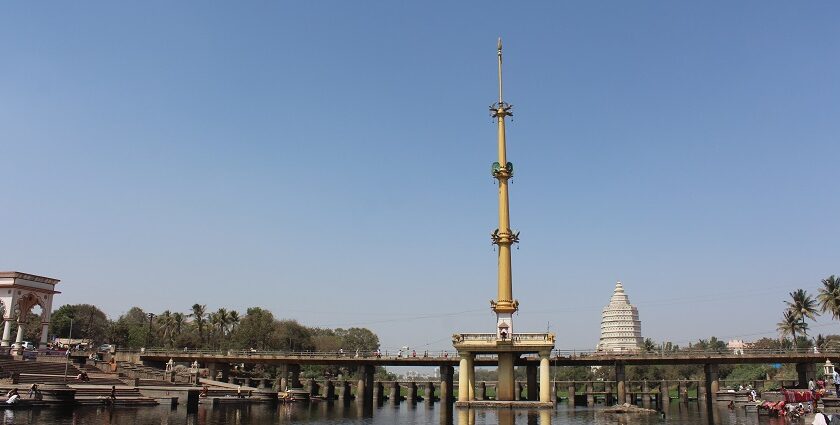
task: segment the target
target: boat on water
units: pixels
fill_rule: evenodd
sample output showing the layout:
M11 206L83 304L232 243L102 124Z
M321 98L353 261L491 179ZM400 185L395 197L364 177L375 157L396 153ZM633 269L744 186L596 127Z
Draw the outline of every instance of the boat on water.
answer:
M286 391L282 391L278 392L278 400L281 402L308 402L312 401L312 398L307 390L303 389L287 389Z

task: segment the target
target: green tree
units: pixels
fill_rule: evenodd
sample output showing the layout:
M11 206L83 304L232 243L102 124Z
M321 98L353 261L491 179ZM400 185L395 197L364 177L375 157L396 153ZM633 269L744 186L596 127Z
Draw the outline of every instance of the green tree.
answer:
M833 319L840 319L840 279L833 275L832 275L827 278L821 280L822 285L817 296L821 312L826 313L830 313Z
M644 341L643 346L643 351L648 352L652 352L657 351L657 345L652 339L648 338L647 337Z
M239 348L250 348L262 350L272 349L276 349L279 344L275 328L275 320L273 315L270 311L257 307L252 307L247 309L246 314L240 321L239 328L234 341Z
M357 350L361 353L368 354L380 347L378 336L367 328L360 328L354 327L345 330L340 328L336 329L335 333L341 340L342 348L348 352L352 353Z
M278 341L278 348L290 351L311 351L315 348L312 342L310 329L300 324L294 320L282 320L275 323L275 334Z
M73 338L90 339L97 343L103 342L108 338L109 322L107 316L98 307L88 304L73 304L71 305L64 305L52 313L50 327L50 333L61 338L68 338L70 334L70 319L73 318L73 329L72 334Z

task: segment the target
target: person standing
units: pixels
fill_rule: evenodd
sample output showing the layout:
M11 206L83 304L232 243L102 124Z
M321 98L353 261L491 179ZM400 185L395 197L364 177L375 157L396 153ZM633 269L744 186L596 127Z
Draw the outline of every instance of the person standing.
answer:
M835 369L833 373L833 379L835 387L835 396L840 396L840 373Z

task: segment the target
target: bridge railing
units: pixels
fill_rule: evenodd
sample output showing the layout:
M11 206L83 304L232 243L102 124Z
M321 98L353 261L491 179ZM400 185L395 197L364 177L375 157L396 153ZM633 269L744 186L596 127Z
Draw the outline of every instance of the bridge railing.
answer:
M147 348L138 350L126 349L117 349L117 351L159 356L186 357L210 356L217 357L263 357L268 356L302 358L388 359L458 359L457 350L425 350L421 352L405 351L354 351L350 352L322 351L258 350L249 349L245 350L179 349L175 348ZM816 351L812 348L766 349L755 349L746 348L737 350L729 349L681 349L677 351L656 350L652 351L626 351L622 352L610 351L554 349L550 357L559 359L594 358L600 357L643 358L688 358L709 357L752 356L783 357L793 355L811 355L811 357L840 357L840 348L823 349ZM461 334L470 341L496 340L496 334ZM533 338L538 341L543 341L546 334L513 334L522 338ZM481 354L477 358L490 359L495 358L495 354Z

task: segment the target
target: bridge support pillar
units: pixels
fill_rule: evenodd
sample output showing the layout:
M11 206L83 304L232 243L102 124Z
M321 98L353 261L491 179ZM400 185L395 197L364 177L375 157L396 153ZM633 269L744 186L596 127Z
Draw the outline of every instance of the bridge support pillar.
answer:
M668 382L663 379L660 384L660 398L662 405L662 410L665 411L669 405L670 401L670 396Z
M650 387L646 378L642 384L641 392L642 402L642 406L649 409L651 405L651 400Z
M684 380L680 380L678 385L679 399L680 403L688 403L688 391L687 384L686 380L682 379Z
M719 390L719 368L717 364L705 364L704 367L705 382L706 398L708 404L712 404L717 401L717 393Z
M575 406L575 387L574 382L573 382L568 385L567 389L568 401L568 407L570 408L574 408Z
M338 390L338 397L341 402L346 403L350 401L351 397L351 387L349 382L345 380L340 382Z
M585 388L586 402L588 407L594 406L595 402L595 398L593 392L594 391L592 382L587 382L585 386Z
M363 365L361 368L361 376L358 382L356 395L357 401L362 401L367 402L372 400L373 396L374 384L373 386L375 369L373 365Z
M323 395L326 400L334 400L335 396L335 386L332 380L327 380L324 385L322 391L323 389Z
M538 401L537 378L537 366L528 364L526 367L527 394L527 400L532 401Z
M610 406L614 404L615 402L614 397L612 391L612 386L611 382L605 380L604 385L605 398L604 400L605 406Z
M305 387L309 394L312 396L318 395L320 389L318 384L315 380L314 378L310 378L307 382L306 386Z
M625 365L621 362L616 362L615 366L615 370L617 394L617 398L619 404L627 402L626 383Z
M384 386L381 382L377 382L375 383L374 384L374 389L373 396L374 400L377 405L381 405L383 403L384 399Z
M389 397L390 403L395 405L400 402L401 394L401 389L398 381L392 381L390 385Z
M407 399L411 404L416 403L417 399L417 386L416 382L412 382L414 381L408 383L408 394Z
M434 403L435 399L435 390L434 383L430 381L431 382L426 382L424 390L424 398L427 403Z
M441 386L441 394L440 399L447 403L453 399L454 383L453 384L454 371L454 367L446 365L440 366Z
M807 388L808 383L810 378L816 380L816 372L815 363L811 362L806 363L796 363L795 367L797 372L798 384L797 388Z
M487 389L486 382L482 381L478 383L478 385L477 390L475 394L476 396L476 400L486 400L487 398Z

